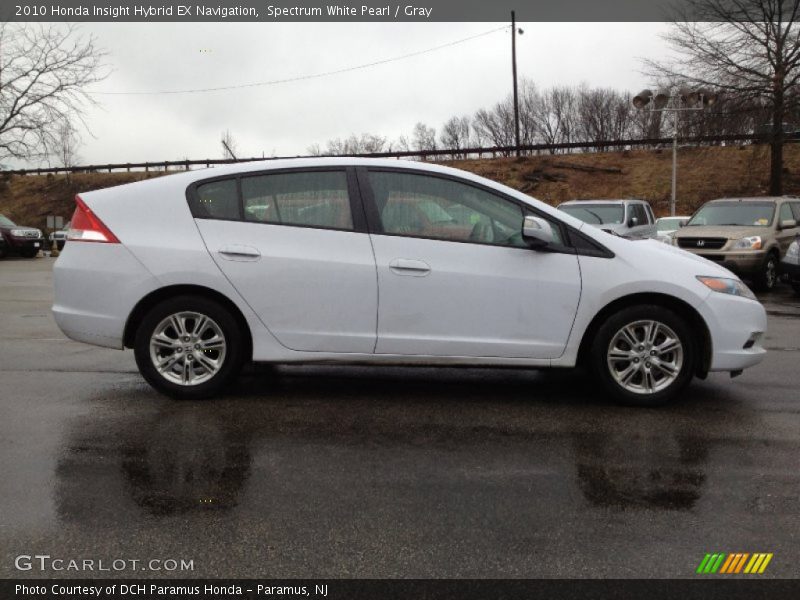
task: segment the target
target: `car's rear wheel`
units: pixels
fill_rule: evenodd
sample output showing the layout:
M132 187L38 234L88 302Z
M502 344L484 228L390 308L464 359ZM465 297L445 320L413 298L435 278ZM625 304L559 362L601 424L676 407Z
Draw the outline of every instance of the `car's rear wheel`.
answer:
M180 296L163 301L146 314L137 330L134 347L137 366L144 377L154 388L176 399L195 399L206 398L220 393L238 374L244 361L244 337L241 328L230 311L216 301L200 297Z
M609 395L623 404L641 406L658 406L667 402L691 381L694 368L695 348L688 325L684 319L673 311L659 305L643 305L626 308L609 317L600 327L592 344L591 359L593 370Z
M765 259L759 270L755 275L753 283L756 290L761 291L770 291L775 287L778 281L778 257L774 252L770 252Z

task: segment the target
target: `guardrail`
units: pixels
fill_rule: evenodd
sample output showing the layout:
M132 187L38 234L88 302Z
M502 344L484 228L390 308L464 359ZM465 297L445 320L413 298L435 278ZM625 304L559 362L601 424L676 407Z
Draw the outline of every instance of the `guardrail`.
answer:
M368 153L363 154L265 157L240 158L236 159L205 159L133 163L117 163L62 167L50 167L31 169L11 169L0 172L4 174L29 175L40 175L44 174L128 171L148 171L189 170L195 166L208 168L214 165L299 158L314 158L340 156L367 158L406 158L424 160L440 158L462 159L504 156L515 156L518 150L523 154L547 152L552 153L565 150L590 149L605 151L615 149L630 149L636 147L656 147L672 144L673 140L669 138L650 138L631 140L612 140L588 142L575 142L548 144L544 143L515 146L477 147L472 148ZM721 135L719 136L698 136L678 139L681 144L718 144L728 142L765 142L764 137L757 135ZM785 142L800 142L800 134L793 134L786 137Z

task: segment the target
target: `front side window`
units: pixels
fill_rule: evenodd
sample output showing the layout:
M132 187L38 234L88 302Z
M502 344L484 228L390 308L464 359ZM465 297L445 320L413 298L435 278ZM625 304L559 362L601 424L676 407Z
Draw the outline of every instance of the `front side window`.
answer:
M558 209L577 218L586 223L595 225L610 224L621 224L624 219L624 209L622 205L608 204L602 204L580 203L581 204L560 205Z
M637 219L637 225L647 225L648 223L646 213L643 205L639 204L629 204L629 221L632 217Z
M448 179L417 174L375 171L368 174L384 233L444 240L522 247L526 246L522 238L523 212L519 205L475 187Z
M790 204L793 212L793 217L800 225L800 202L794 202Z
M795 220L789 203L785 203L781 205L779 215L779 219L781 222L789 220Z
M241 178L241 186L245 220L264 223L352 230L353 225L346 173L342 171L301 172L269 174Z

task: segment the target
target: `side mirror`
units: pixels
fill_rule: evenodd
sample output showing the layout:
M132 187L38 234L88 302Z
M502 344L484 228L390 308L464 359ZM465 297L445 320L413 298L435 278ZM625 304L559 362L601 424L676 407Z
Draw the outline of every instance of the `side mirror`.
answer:
M688 221L686 220L682 220L678 222L679 228L681 228L685 227L688 223Z
M793 228L797 226L797 221L793 219L788 219L780 221L779 225L779 229L789 229Z
M628 220L628 224L627 222L628 227L633 227L637 225L638 225L638 218L636 217L632 217Z
M534 249L543 248L554 242L554 238L551 226L546 220L535 216L526 216L523 223L522 236L526 243Z

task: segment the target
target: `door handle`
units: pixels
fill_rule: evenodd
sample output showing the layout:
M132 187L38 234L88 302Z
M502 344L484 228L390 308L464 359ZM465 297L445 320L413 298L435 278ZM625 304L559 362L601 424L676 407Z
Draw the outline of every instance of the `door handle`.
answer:
M398 275L423 276L428 275L431 270L430 266L425 262L420 260L398 258L393 260L389 264L390 270L394 273Z
M239 261L256 261L260 259L261 255L260 251L255 247L243 245L227 245L219 249L218 253L226 260Z

